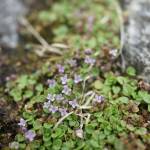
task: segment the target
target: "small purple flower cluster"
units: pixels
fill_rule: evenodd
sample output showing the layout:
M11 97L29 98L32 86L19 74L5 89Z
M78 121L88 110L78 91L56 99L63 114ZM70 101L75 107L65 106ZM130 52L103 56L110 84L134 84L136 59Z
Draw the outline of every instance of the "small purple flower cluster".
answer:
M91 54L92 56L92 49L85 49L84 52L86 55L85 59L84 60L85 63L89 65L93 65L92 66L95 64L96 60L97 59L92 58Z
M76 100L72 100L74 101L69 101L70 106L73 108L79 107L78 106L78 104Z
M22 118L20 118L20 122L17 124L21 127L26 127L26 121Z
M64 98L62 94L57 94L55 97L56 101L60 101L64 100Z
M67 74L65 74L62 78L61 76L61 81L63 85L67 84L68 78L67 79Z
M30 130L29 130L25 132L25 136L27 140L28 139L30 142L33 141L36 135L34 131Z
M61 113L61 116L64 116L68 113L66 108L59 108L59 112Z
M86 55L91 55L92 54L92 50L90 49L85 49L84 52Z
M64 85L62 92L64 94L69 96L70 94L71 96L71 92L72 90L66 85Z
M49 109L50 112L54 114L54 113L58 111L58 107L51 105Z
M55 94L51 95L53 94L48 94L47 97L48 101L46 102L44 102L43 108L46 109L48 109L50 113L51 112L53 114L59 111L62 115L62 109L60 112L60 109L56 106L53 105L54 100L55 101L60 102L64 100L64 98L62 94Z
M78 105L76 100L70 101L65 99L66 96L70 96L72 91L72 89L67 85L68 81L69 81L68 76L69 75L65 74L64 75L60 77L61 85L62 83L63 88L61 92L62 93L56 94L48 94L47 96L47 100L49 101L44 102L43 107L43 109L46 109L53 114L57 112L59 112L61 115L62 116L66 115L68 112L66 108L69 106L71 106L74 110ZM82 82L83 79L82 79L80 75L75 74L74 77L74 83L77 84L81 82ZM54 87L56 85L56 81L53 79L49 80L48 81L49 87ZM58 71L58 72L62 74L61 75L63 74L65 70L63 66L61 65L57 65ZM76 60L70 60L69 62L71 66L76 66ZM61 103L61 107L60 108L58 107Z
M50 88L51 88L55 87L56 83L56 81L52 79L53 80L48 79L47 82Z
M45 102L44 103L43 108L49 108L51 106L52 102L56 100L56 101L60 101L64 100L64 98L62 94L48 94L47 96L47 100L49 101Z
M61 82L60 90L62 87L62 89L59 93L55 94L51 94L49 93L46 98L47 100L43 105L43 109L47 109L49 112L53 114L57 112L60 113L61 116L64 116L68 114L69 113L69 109L68 108L74 109L74 110L78 108L79 105L76 99L69 98L75 93L72 93L72 88L69 83L70 83L69 75L65 74L65 67L59 64L57 64L57 69L60 77L58 82ZM34 131L30 130L27 129L27 121L22 118L20 118L20 122L18 124L21 128L24 133L26 140L27 138L30 142L33 141L36 136L36 134ZM92 66L95 64L96 60L90 56L92 54L92 50L90 49L86 49L85 52L86 56L84 62L89 65L93 65ZM73 82L75 85L81 83L83 80L82 76L79 74L74 74L74 76L71 81L73 80ZM48 78L47 83L50 88L53 88L57 85L55 84L59 85L55 79L49 79ZM104 101L104 97L100 95L95 95L95 97L94 101L97 103L101 103ZM68 62L71 67L76 67L77 65L77 61L73 59L72 59L68 61ZM76 132L81 139L83 136L82 130L77 130ZM90 20L89 21L90 23ZM92 20L91 21L92 23Z
M59 73L64 73L65 69L62 65L58 64L57 63L57 68Z
M90 65L94 65L96 61L95 59L88 56L86 56L84 63L85 61L85 63Z
M49 94L48 93L47 98L49 101L54 101L55 97L55 95Z
M43 107L44 109L48 109L50 107L51 103L50 99L49 101L45 102L44 103Z
M30 130L27 130L26 125L27 127L27 125L26 121L22 118L20 118L20 122L18 124L21 128L25 135L25 138L29 140L30 142L33 141L36 135L34 131Z
M68 100L68 97L73 95L71 86L70 88L70 83L73 84L71 83L73 82L69 82L73 80L74 85L81 83L83 80L82 76L79 74L74 74L74 77L70 79L69 78L69 74L65 74L65 67L60 64L57 64L56 66L59 73L58 76L60 76L60 79L57 81L61 83L59 84L62 89L60 92L61 93L53 94L48 94L47 96L47 100L48 101L44 102L43 109L47 109L50 113L55 114L53 113L59 112L62 117L68 113L68 108L76 109L79 106L76 99L72 100ZM86 64L93 65L95 64L96 60L90 56L92 54L92 50L90 49L86 49L85 51L86 57L84 61ZM66 62L71 66L69 67L75 67L77 66L77 62L75 59L71 59ZM49 87L55 87L55 86L57 83L58 82L54 79L49 79L48 82Z
M75 75L74 78L74 83L78 84L80 82L83 80L80 75Z
M69 61L68 59L68 64L72 67L76 67L77 65L77 61L74 59L70 59Z
M43 109L46 109L53 114L57 112L59 112L61 115L62 116L66 115L68 113L66 108L64 108L69 106L69 105L74 109L78 107L78 104L76 100L71 100L73 101L69 100L71 101L65 99L65 97L61 94L48 94L47 96L47 100L49 101L44 102L43 107ZM64 93L66 95L70 94L71 90L72 89L69 89L67 85L63 86L66 88L64 89L63 89L62 93ZM61 104L61 107L60 108L57 106L54 105L58 104L56 105Z

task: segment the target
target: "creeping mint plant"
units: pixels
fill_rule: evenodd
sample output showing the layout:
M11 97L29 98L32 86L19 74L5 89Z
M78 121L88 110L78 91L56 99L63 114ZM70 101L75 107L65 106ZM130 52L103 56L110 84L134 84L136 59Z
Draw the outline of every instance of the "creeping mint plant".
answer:
M69 45L69 49L63 52L63 56L58 56L60 59L51 58L38 70L32 73L24 74L20 76L14 81L8 81L6 85L6 91L9 100L14 102L18 107L18 119L17 117L18 126L17 133L13 141L9 145L10 149L53 150L93 150L114 149L118 150L129 149L129 139L138 138L137 145L144 150L145 146L144 143L150 144L149 137L150 139L149 129L147 120L140 115L143 107L145 107L145 116L150 110L150 94L139 86L134 68L129 67L123 76L117 71L118 67L115 62L114 58L119 47L118 26L118 21L116 12L113 8L114 0L105 0L99 1L95 0L75 1L60 0L53 3L50 9L39 12L37 18L43 24L48 24L53 33L54 38L50 41L55 43L59 42Z

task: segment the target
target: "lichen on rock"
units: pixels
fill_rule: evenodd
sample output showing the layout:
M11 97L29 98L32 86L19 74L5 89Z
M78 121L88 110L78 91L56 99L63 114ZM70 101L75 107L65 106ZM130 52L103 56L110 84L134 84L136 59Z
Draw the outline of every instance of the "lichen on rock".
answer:
M126 25L125 26L125 37L124 46L123 55L125 62L126 65L133 65L137 70L140 76L147 81L149 81L150 83L150 1L148 0L131 0L130 2L129 0L126 6L128 14L128 21Z
M18 17L22 16L26 11L25 7L24 6L20 0L0 0L0 45L5 45L5 46L13 48L16 47L16 46L18 42L18 32L17 34L18 26Z

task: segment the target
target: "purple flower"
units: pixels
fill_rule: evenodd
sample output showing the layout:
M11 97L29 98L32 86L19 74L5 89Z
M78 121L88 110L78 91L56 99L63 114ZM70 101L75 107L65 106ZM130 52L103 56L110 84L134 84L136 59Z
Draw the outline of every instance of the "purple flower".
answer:
M85 49L84 53L85 51L85 54L89 55L92 54L92 50L90 49Z
M51 103L50 99L48 102L44 102L43 108L49 109L48 108L50 107Z
M94 64L96 61L96 60L88 56L86 57L84 62L87 64L94 65Z
M54 101L55 99L55 95L49 94L48 93L47 98L49 101Z
M55 87L56 83L56 81L52 79L51 81L49 78L47 82L50 88Z
M65 116L67 113L67 109L63 108L59 108L59 112L61 113L61 116Z
M75 75L74 77L74 81L76 84L82 81L82 79L80 75Z
M27 138L30 142L33 141L36 135L34 131L30 130L28 130L25 134L26 140Z
M69 104L73 107L71 108L76 108L78 105L77 101L75 100L71 101L69 101Z
M25 127L26 125L26 121L22 118L20 118L20 122L17 124L21 127Z
M26 132L27 130L27 128L25 127L23 127L21 128L23 132Z
M51 100L52 99L52 95L50 94L48 94L47 97L48 100Z
M71 59L67 62L69 63L71 67L73 67L77 66L77 61L73 59Z
M49 111L52 113L54 113L58 111L58 107L52 106L49 108Z
M64 98L62 94L57 94L59 95L55 95L57 96L55 97L57 101L61 101L65 99Z
M100 103L104 101L104 97L100 95L95 95L95 101L98 103Z
M70 95L71 93L71 89L66 85L65 85L63 90L62 93L64 93L66 95Z
M59 64L57 66L59 73L64 73L64 69L65 70L63 66Z
M63 85L67 84L68 79L67 76L68 75L63 75L65 76L61 77L61 80Z

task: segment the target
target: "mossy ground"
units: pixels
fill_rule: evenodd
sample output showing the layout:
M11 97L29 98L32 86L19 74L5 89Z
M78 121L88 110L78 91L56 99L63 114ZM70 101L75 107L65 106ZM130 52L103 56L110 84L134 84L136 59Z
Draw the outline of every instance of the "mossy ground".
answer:
M30 35L26 33L26 30L22 30L23 37L26 39L26 47L30 50L21 58L15 60L16 63L14 75L8 75L6 84L1 87L1 97L0 112L1 116L0 125L1 130L0 135L2 149L9 149L15 147L20 149L59 150L89 150L112 149L119 150L130 149L132 150L137 149L141 150L148 149L150 144L150 134L149 113L150 105L149 84L143 82L138 80L134 68L130 67L122 74L119 62L115 57L119 51L120 43L119 32L119 20L117 14L115 5L113 0L87 0L83 1L69 0L60 0L51 3L51 6L39 11L35 11L29 15L29 20L37 31L39 32L48 43L60 43L67 46L67 49L57 48L63 52L63 56L47 52L41 57L35 55L36 49L32 49L33 44L39 44L37 40ZM26 131L31 131L36 135L31 142L26 135ZM21 118L25 119L25 130L18 124ZM52 106L59 109L54 114L51 110ZM50 81L55 81L55 86L50 85ZM64 75L67 75L67 81L64 81ZM65 109L66 113L62 115L62 109ZM76 82L76 75L81 78ZM50 99L51 105L49 106L47 102ZM71 104L75 99L76 105ZM54 97L49 99L48 94Z

